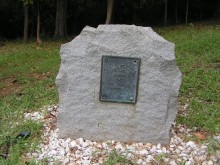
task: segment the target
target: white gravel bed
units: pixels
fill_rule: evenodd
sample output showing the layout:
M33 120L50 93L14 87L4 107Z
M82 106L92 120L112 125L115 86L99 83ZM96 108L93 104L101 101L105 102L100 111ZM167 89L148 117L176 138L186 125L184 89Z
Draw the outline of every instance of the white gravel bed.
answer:
M50 164L75 165L87 165L91 164L96 165L102 165L108 158L111 153L115 151L119 154L124 156L126 159L130 160L130 164L138 164L142 165L149 164L167 164L174 165L178 164L193 165L195 164L210 165L220 164L220 152L218 147L215 151L210 154L209 149L209 143L198 144L193 141L185 141L182 139L190 139L193 135L192 136L193 131L182 126L173 126L171 131L172 137L169 145L154 144L146 143L147 144L139 143L123 143L112 141L97 142L88 140L82 138L76 139L59 139L58 136L59 129L57 128L56 119L58 107L56 106L55 106L45 108L50 113L45 113L45 110L41 111L42 112L26 113L24 114L25 120L33 120L41 122L42 120L44 123L44 132L41 143L39 145L39 149L31 153L27 153L24 155L28 160L33 159L37 162L41 160L46 160ZM220 144L220 135L212 138L212 142L213 141Z

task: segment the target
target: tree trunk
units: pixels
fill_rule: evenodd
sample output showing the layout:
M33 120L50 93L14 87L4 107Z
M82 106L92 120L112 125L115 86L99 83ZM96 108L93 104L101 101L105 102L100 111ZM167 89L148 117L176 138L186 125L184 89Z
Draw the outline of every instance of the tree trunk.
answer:
M164 26L168 25L167 24L167 12L168 0L164 0L165 5L164 18Z
M176 0L175 5L175 21L177 25L178 22L178 0Z
M54 38L63 38L67 36L66 23L67 7L67 0L57 0L57 3L56 18L55 31Z
M41 25L40 16L40 9L39 0L37 0L37 44L41 44L42 42L42 41L40 37L40 23Z
M201 7L200 14L200 20L202 20L203 12L203 7Z
M109 24L112 23L113 8L114 6L114 0L108 0L107 11L107 15L105 24Z
M38 10L37 21L37 44L41 44L42 42L41 38L40 37L40 13Z
M185 23L188 23L188 16L189 4L189 0L187 0L186 9L186 18Z
M220 17L220 1L218 0L216 0L214 13L213 14L213 18L216 19Z
M136 3L138 4L134 4L133 17L133 19L131 23L134 24L135 24L139 23L138 14L137 14L141 7L140 4L141 6L140 2L141 4L141 0L138 0Z
M134 7L133 18L133 22L132 20L133 24L136 24L136 22L137 18L136 20L137 16L136 11L137 11L136 7Z
M28 9L28 5L24 5L24 31L23 36L24 42L27 42L28 38L28 12L29 14Z

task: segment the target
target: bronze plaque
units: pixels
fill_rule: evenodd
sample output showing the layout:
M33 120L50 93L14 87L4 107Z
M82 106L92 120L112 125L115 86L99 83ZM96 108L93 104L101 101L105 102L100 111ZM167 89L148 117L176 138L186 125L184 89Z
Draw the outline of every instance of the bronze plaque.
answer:
M100 101L120 102L125 103L131 103L135 104L137 99L138 82L140 66L141 59L139 58L108 56L102 56L101 80L100 91Z

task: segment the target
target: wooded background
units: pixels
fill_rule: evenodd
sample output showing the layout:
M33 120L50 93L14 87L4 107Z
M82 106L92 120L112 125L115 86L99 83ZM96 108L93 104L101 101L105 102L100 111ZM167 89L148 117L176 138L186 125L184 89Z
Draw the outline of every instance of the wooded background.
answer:
M23 37L26 42L30 38L37 37L37 41L41 42L40 36L46 37L61 38L68 36L76 36L86 25L96 27L100 24L133 24L143 26L164 26L177 24L190 23L213 19L218 19L220 15L220 0L117 0L41 0L0 0L0 39L10 39L21 38Z

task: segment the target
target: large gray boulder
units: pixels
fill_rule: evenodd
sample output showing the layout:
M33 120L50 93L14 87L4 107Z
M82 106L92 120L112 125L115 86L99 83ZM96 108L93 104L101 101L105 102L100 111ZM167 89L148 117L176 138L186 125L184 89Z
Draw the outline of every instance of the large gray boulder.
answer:
M80 35L70 42L61 46L60 54L61 56L61 64L59 72L56 79L56 83L58 87L59 95L59 111L58 116L59 138L81 138L98 141L109 140L113 140L123 142L146 142L167 144L169 141L169 133L171 124L175 119L178 109L178 93L181 82L181 73L176 65L174 50L175 45L167 41L156 33L149 27L143 27L131 25L101 25L97 28L85 27L82 31ZM137 100L136 104L101 102L99 99L102 55L112 56L131 57L141 58L138 92Z

